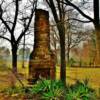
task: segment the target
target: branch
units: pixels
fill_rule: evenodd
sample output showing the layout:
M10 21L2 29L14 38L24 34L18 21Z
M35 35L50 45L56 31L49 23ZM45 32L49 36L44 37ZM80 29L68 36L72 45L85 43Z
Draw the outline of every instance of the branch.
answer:
M50 8L53 14L53 16L55 20L56 23L60 22L59 21L59 19L57 13L56 8L54 4L54 1L52 0L47 1L49 0L46 0L46 1Z
M11 40L3 36L0 36L0 38L2 38L10 42L11 42Z
M29 27L33 17L33 15L37 6L37 5L37 1L33 2L36 3L36 6L35 4L33 4L33 8L34 6L35 5L35 7L36 8L32 9L29 21L26 27L25 26L25 31L24 29L18 38L16 42L19 43L19 42L23 36L27 31Z
M83 16L92 22L94 22L94 19L93 19L87 15L80 9L78 8L80 7L78 7L72 3L68 0L64 0L67 2L62 2L62 3L70 6L74 8Z
M59 0L56 0L57 2L59 14L59 18L62 19L62 11L61 7L60 2Z
M81 40L74 41L74 44L69 48L71 49L76 46L82 41L86 41L87 37L83 38L79 39Z
M10 28L6 22L1 16L0 18L2 22L7 28L10 33L11 33L11 29Z
M28 45L33 47L35 45L28 43L27 43L24 45ZM23 45L23 43L19 43L19 45Z
M19 7L18 2L19 0L14 1L16 2L15 6L16 4L16 9L15 14L14 21L12 29L12 31L13 33L17 22L18 13L18 9Z
M70 18L66 20L73 20L78 21L84 23L90 23L91 21L82 20L74 18Z
M24 31L22 31L22 32L18 38L17 41L18 44L19 42L23 36L27 31L31 22L33 14L32 12L31 15L31 16L27 26L26 26Z

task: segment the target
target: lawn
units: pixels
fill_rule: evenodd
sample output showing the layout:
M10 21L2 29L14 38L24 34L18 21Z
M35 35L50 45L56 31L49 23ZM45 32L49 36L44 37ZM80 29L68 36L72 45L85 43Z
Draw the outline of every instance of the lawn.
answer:
M96 89L100 88L100 68L67 68L66 71L66 81L68 84L72 84L75 83L76 80L85 80L85 79L89 80L89 85ZM56 74L56 78L59 79L60 73L59 75L60 71L60 69L61 68L57 67Z
M85 79L89 80L89 85L94 88L97 89L99 89L100 87L100 78L99 80L100 76L100 68L67 68L66 71L66 80L67 84L71 84L75 83L76 80L85 80ZM7 67L3 66L1 67L0 65L0 89L13 84L12 79L13 79L14 81L15 77ZM28 74L28 64L29 63L25 62L25 68L22 68L22 62L18 62L18 71L20 75L19 77L21 77L21 80L22 78L24 84L26 85L27 84ZM60 73L60 69L58 66L56 69L56 79L59 79ZM10 66L12 65L8 64L10 68ZM20 83L18 82L17 82L18 84Z

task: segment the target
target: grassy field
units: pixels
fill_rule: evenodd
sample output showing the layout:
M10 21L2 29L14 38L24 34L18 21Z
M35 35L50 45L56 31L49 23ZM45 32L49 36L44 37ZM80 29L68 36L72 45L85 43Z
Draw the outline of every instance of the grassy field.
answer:
M99 89L100 87L100 68L67 68L66 71L66 81L68 84L72 84L75 83L76 80L82 80L82 81L86 79L89 80L89 85L96 89ZM58 80L60 76L59 72L60 74L60 69L61 68L57 67L56 73L56 77Z
M73 84L78 80L83 81L87 79L89 83L88 83L90 87L91 87L96 90L97 95L99 95L100 97L100 68L66 68L66 83L70 85ZM60 69L58 66L56 69L56 78L59 79L60 75Z
M7 87L12 86L15 82L15 80L17 85L21 85L17 79L16 80L16 76L12 73L11 67L11 63L10 62L6 62L6 64L3 63L2 65L0 61L0 90L1 90ZM24 84L25 86L27 84L28 72L28 62L25 62L25 68L22 68L22 62L18 62L18 71L19 75L18 73L18 78L20 78Z
M66 80L67 84L71 84L75 83L76 80L83 80L88 79L89 81L89 85L96 89L99 89L100 87L100 68L67 68L66 71ZM0 89L4 87L9 86L10 83L10 85L12 84L11 80L14 78L11 73L11 71L4 66L0 66ZM18 71L20 74L23 80L27 80L24 82L26 84L25 82L27 82L28 76L28 63L25 62L25 68L22 68L22 62L18 62ZM60 69L58 66L56 69L56 79L59 79L60 75ZM9 67L12 65L8 64Z

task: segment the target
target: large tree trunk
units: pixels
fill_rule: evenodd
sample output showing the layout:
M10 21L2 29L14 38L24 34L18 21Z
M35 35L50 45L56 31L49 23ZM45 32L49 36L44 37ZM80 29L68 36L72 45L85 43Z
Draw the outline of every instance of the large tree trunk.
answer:
M99 0L92 0L94 1L93 5L94 3L94 24L96 37L96 53L95 64L96 66L100 66L100 29L99 16Z
M59 30L60 42L60 51L61 59L60 57L61 61L60 74L60 78L64 83L65 85L66 83L66 65L65 52L65 29L63 25L60 25L58 29Z
M13 44L12 49L12 71L15 73L17 73L17 49L18 49L16 45L14 46Z
M95 64L96 66L100 66L100 25L95 27L96 40L96 53Z
M65 39L61 34L60 40L60 44L61 52L60 50L61 54L60 52L61 56L61 67L60 72L61 70L60 76L61 80L65 83L66 83L66 67L65 54Z

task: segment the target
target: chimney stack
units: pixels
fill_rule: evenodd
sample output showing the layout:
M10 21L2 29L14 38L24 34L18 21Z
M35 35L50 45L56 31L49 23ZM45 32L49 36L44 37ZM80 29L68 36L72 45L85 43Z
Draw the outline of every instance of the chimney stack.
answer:
M49 19L49 15L48 11L43 10L41 9L37 9L35 13L35 21L34 28L35 26L34 33L34 38L35 36L34 43L34 49L31 54L30 56L29 69L29 78L32 79L38 79L39 77L40 76L45 78L49 78L54 79L55 77L55 58L53 53L51 52L50 47L50 32Z

